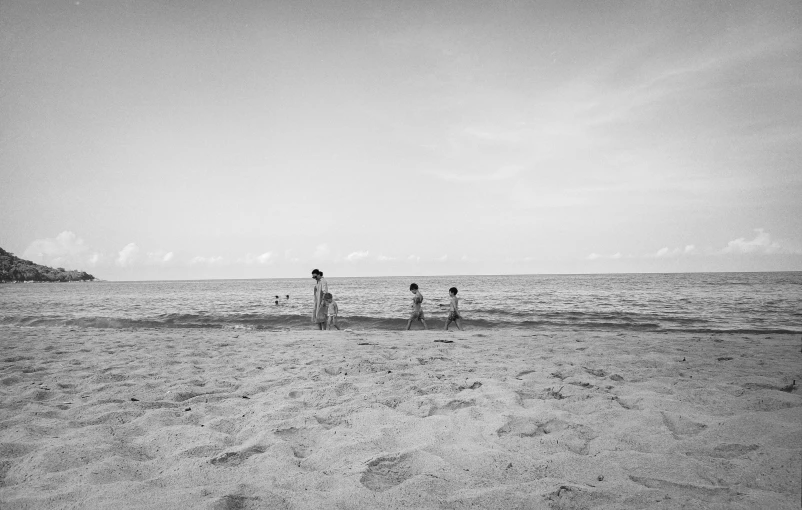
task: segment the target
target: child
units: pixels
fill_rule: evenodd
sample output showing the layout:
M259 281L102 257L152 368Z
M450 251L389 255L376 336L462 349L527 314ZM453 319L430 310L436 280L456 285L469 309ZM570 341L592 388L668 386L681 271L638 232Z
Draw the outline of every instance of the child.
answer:
M336 323L338 312L338 306L331 293L326 293L324 296L324 301L327 307L327 319L328 317L327 329L331 330L332 326L339 331L340 329Z
M413 310L408 321L406 329L409 330L411 327L412 320L417 320L423 324L424 330L428 330L425 320L424 314L421 307L423 300L423 295L419 292L417 284L413 283L410 286L410 290L413 294L412 303L412 308Z
M452 286L449 290L450 299L449 314L447 320L446 325L444 329L448 331L448 326L454 321L461 332L463 330L460 323L461 316L460 316L458 308L458 299L455 295L458 293L458 289Z

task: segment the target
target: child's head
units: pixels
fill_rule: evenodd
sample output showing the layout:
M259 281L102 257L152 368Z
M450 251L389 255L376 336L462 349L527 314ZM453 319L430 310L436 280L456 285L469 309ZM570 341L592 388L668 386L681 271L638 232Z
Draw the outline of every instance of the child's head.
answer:
M458 289L456 287L452 287L449 289L449 293L453 296L454 296L458 293Z
M332 301L333 297L331 293L325 293L324 296L324 300L328 302Z
M419 288L417 284L416 283L412 283L409 288L410 291L412 292L416 292L418 289Z

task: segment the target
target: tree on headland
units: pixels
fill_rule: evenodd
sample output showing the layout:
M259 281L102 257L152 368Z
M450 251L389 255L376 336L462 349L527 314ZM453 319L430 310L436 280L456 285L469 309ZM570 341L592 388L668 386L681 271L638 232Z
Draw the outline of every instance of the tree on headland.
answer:
M83 271L67 270L63 268L53 268L33 263L33 262L16 257L13 253L8 252L0 247L0 283L26 281L49 282L90 281L95 280L95 277Z

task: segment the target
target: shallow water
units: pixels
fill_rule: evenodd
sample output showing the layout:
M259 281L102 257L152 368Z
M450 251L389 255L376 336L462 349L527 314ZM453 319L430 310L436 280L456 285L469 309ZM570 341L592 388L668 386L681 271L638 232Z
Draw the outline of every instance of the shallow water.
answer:
M465 328L589 329L715 332L802 333L802 272L777 272L773 273L728 273L470 276L355 278L327 278L330 290L340 306L341 327L359 329L403 329L410 311L409 283L417 282L425 298L423 306L430 327L442 327L447 313L448 287L457 286ZM28 326L54 325L118 328L135 327L174 327L313 328L310 320L314 280L296 279L67 283L57 284L0 284L0 324Z

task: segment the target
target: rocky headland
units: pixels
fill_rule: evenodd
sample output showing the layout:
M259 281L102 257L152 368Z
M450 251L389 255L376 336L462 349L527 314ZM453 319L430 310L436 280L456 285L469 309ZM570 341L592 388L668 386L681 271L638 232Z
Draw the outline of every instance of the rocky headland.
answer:
M46 266L37 264L31 261L22 259L5 250L0 247L0 283L21 282L61 282L84 281L91 281L96 280L94 276L83 271L71 270L66 270L63 268L53 268Z

